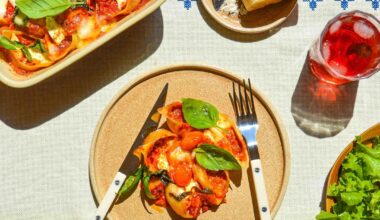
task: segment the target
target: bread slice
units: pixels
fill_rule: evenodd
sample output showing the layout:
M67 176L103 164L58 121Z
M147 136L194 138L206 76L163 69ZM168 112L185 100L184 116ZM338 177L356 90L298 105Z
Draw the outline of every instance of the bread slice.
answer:
M256 9L262 8L268 5L277 3L281 1L282 0L242 0L243 3L246 9L249 11L258 10Z

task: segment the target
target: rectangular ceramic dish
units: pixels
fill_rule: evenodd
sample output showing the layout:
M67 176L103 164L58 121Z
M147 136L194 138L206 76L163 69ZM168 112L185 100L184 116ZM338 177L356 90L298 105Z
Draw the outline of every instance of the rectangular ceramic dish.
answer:
M64 58L48 68L42 69L34 73L29 76L20 76L13 72L10 66L4 61L0 61L0 81L9 86L17 88L22 88L29 87L38 83L50 77L71 64L88 54L114 37L123 31L127 29L137 22L141 20L150 14L158 8L166 1L164 0L152 0L144 6L123 19L111 30L103 36L91 43L85 47L74 51Z

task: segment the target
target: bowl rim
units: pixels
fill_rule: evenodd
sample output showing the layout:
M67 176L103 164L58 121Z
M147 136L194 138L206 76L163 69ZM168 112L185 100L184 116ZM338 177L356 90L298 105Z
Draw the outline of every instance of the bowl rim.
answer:
M249 28L243 27L239 27L235 25L234 26L232 22L229 22L222 18L214 8L209 6L210 5L206 2L210 0L201 0L203 6L211 17L221 25L230 30L233 31L244 34L257 34L265 32L271 30L280 25L292 14L296 8L297 4L298 6L298 2L297 0L293 1L294 3L292 8L287 16L281 18L269 24L259 27Z
M218 74L231 76L230 77L235 80L243 80L240 76L227 69L221 68L216 66L191 62L183 62L179 63L176 63L153 68L145 72L132 80L128 81L110 100L103 110L99 118L93 133L90 150L90 155L88 163L90 185L94 200L94 201L98 206L100 195L95 186L96 185L95 174L95 169L92 158L94 158L96 145L100 130L101 130L103 123L109 112L122 96L136 85L137 85L149 78L157 76L169 72L186 69L191 69L204 71L205 69L210 70ZM265 100L267 106L270 110L271 115L276 122L276 126L280 131L280 137L282 141L285 161L284 174L281 191L280 191L277 202L271 213L273 219L278 212L285 197L287 190L291 173L291 144L286 127L276 108L262 91L253 84L252 88L258 96Z

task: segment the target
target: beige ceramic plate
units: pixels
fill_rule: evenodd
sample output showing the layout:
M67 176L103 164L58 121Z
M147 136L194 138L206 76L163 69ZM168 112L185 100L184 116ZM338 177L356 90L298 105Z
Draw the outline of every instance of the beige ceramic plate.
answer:
M353 142L351 142L343 151L339 156L333 166L329 174L329 176L327 182L327 186L329 186L338 181L339 176L339 172L343 161L348 154L352 151L353 147ZM360 135L362 137L363 143L368 145L369 147L370 145L369 140L379 135L380 135L380 123L378 123L370 128ZM331 211L334 204L335 203L333 199L329 198L325 194L325 210L329 212Z
M211 16L219 23L225 27L231 30L242 33L259 33L267 31L272 29L284 22L287 18L293 11L297 4L297 0L283 0L279 3L267 6L267 7L250 12L246 15L242 16L239 18L235 17L235 18L221 14L220 12L216 11L213 4L213 0L202 0L203 5Z
M7 63L0 61L0 81L12 87L21 88L28 87L38 83L46 78L50 77L71 64L83 57L108 41L117 35L145 17L157 9L166 0L150 0L145 6L134 12L120 21L118 23L114 28L103 36L93 42L85 47L81 49L76 50L71 53L66 57L53 65L47 68L38 71L27 77L18 75L13 72Z
M205 100L217 106L220 112L226 113L233 119L233 109L228 94L232 88L232 81L239 81L237 77L223 70L208 66L190 65L177 65L158 69L146 74L141 78L127 85L111 102L104 112L97 126L92 144L89 168L92 189L97 202L101 200L123 160L129 151L133 142L165 83L169 83L169 87L166 104L185 97L190 97ZM266 183L272 214L275 215L282 201L287 186L290 166L290 158L289 145L285 130L272 106L262 94L254 87L254 95L257 103L256 108L260 125L258 136L259 149L262 160ZM246 171L232 175L235 184L231 184L232 188L227 195L227 203L221 205L215 212L209 211L201 215L198 219L253 219L254 214L249 180ZM129 198L122 203L114 206L109 214L109 218L114 220L123 219L160 219L179 218L174 213L163 211L159 213L148 206L150 213L145 210L140 197L140 187Z

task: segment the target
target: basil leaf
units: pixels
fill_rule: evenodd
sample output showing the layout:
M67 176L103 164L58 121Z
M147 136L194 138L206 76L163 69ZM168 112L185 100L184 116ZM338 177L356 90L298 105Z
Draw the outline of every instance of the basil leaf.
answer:
M0 36L0 46L1 46L6 49L11 50L16 50L21 48L21 47L12 41L7 38L3 36Z
M130 175L124 183L118 194L118 198L117 201L120 201L126 199L136 188L142 176L143 170L140 166L132 175Z
M38 39L37 39L35 43L28 48L30 48L34 50L36 50L40 52L45 53L47 51L43 43Z
M150 172L145 167L143 174L143 178L142 180L143 184L144 192L147 197L148 198L153 200L156 199L154 195L151 192L149 188L149 183L151 176Z
M183 99L182 102L182 109L186 122L190 124L193 128L200 129L205 129L213 127L215 127L219 118L219 113L216 107L206 102L200 100L192 99Z
M32 56L27 47L21 43L16 41L12 42L17 45L22 51L24 55L27 59L28 61L32 61Z
M16 41L12 41L5 37L1 36L0 37L0 46L4 47L5 49L12 50L16 50L21 49L23 53L27 59L28 61L32 61L32 56L28 49L21 43Z
M151 176L155 176L159 177L159 178L164 185L165 186L166 186L170 183L173 183L173 181L169 176L167 170L159 170L159 171L152 173Z
M28 17L24 14L16 7L14 12L13 21L14 24L19 27L26 27L27 24L29 19L28 18Z
M187 196L192 194L192 192L190 191L188 192L184 192L178 195L173 195L175 194L171 193L170 194L175 200L179 202L186 198Z
M76 3L73 3L69 0L16 0L16 5L22 12L23 13L30 18L34 19L45 18L43 17L54 16L60 14Z
M71 9L83 8L88 11L93 11L90 7L85 1L79 1L78 4L75 4L71 6Z
M241 168L240 164L238 162L232 154L225 150L216 146L209 144L203 144L196 148L195 151L195 156L198 164L199 164L206 169L214 171L227 170L240 170Z

